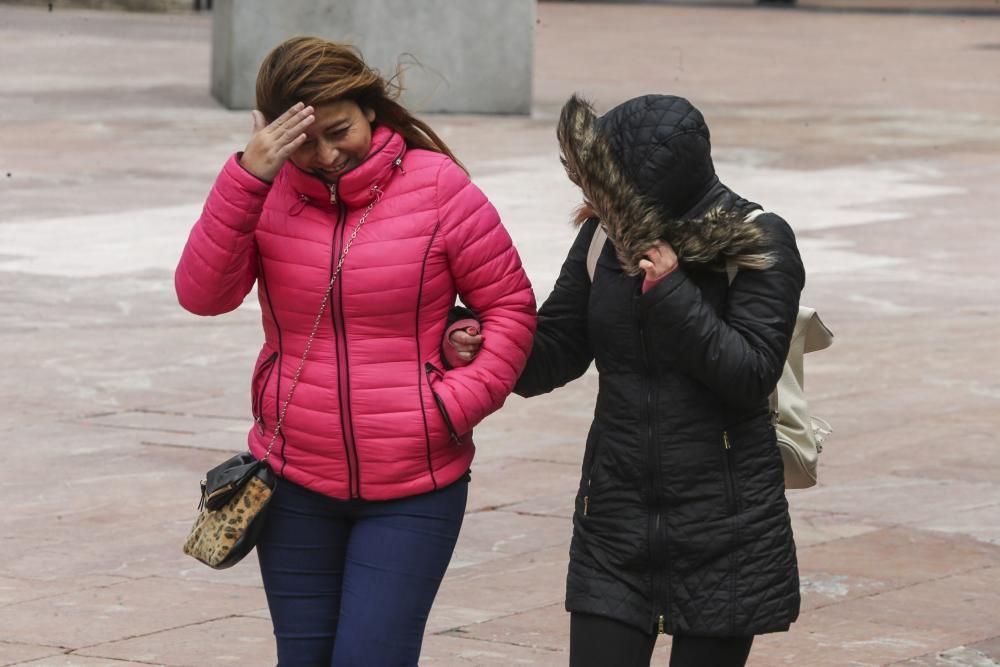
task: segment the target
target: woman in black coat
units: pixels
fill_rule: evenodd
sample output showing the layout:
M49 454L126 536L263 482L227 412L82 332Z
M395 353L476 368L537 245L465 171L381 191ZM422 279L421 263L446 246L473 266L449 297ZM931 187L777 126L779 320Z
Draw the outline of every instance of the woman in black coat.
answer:
M736 195L717 179L710 154L709 132L701 114L686 99L651 94L627 101L598 119L589 105L574 96L564 107L557 130L568 175L584 192L579 231L552 292L541 308L533 350L515 391L525 397L546 393L579 377L594 360L599 374L599 391L576 499L566 599L571 616L571 666L648 666L658 633L674 635L670 666L728 667L744 665L755 634L787 630L799 613L799 580L781 463L768 398L782 372L805 275L792 231L783 219ZM599 253L592 272L588 271L588 252ZM610 239L591 243L600 228ZM459 334L458 344L476 342Z

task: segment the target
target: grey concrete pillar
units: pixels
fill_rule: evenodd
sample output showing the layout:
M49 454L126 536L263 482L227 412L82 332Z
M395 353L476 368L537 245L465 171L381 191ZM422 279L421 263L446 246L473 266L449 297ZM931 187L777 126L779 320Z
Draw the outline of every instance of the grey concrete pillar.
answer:
M213 11L212 94L232 110L253 108L256 73L264 56L281 41L295 35L314 35L335 41L350 42L360 49L367 63L388 77L394 73L398 62L410 63L402 77L406 91L401 101L412 110L431 112L519 114L530 113L535 11L535 0L282 0L216 0Z

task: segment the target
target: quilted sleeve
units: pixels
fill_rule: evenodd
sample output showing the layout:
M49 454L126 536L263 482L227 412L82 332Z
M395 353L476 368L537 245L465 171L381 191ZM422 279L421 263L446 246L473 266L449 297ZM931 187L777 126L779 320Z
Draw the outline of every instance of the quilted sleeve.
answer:
M549 392L583 375L594 358L588 339L588 308L591 284L586 265L587 254L598 225L597 219L592 219L583 225L564 262L554 288L539 310L538 326L532 350L524 371L514 389L520 396L529 397Z
M175 288L179 303L187 310L198 315L217 315L237 309L251 289L257 277L257 256L255 242L255 231L270 185L252 175L239 165L238 155L233 155L227 162L220 173L205 203L201 216L192 229L175 272Z
M687 277L683 268L679 268L642 296L640 303L644 326L650 332L650 343L675 351L673 358L678 368L706 385L728 404L738 407L754 405L771 393L782 373L797 315L800 295L806 279L792 229L778 216L771 214L757 218L766 226L775 263L766 270L740 270L730 286L725 316L721 316L703 300L700 289Z
M481 323L484 343L475 361L467 366L450 370L435 387L458 434L467 433L487 415L500 408L511 391L526 362L536 325L535 301L532 288L508 233L501 223L497 212L484 195L452 161L446 160L440 169L437 181L438 210L450 269L462 301L475 311Z

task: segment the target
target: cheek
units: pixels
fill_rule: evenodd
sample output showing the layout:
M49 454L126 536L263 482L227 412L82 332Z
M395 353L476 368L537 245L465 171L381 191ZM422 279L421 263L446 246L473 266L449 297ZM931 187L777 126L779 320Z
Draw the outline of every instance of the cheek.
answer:
M301 147L289 155L289 160L297 167L307 171L312 161L313 150L311 148Z
M362 159L367 156L371 149L372 140L370 131L366 127L358 133L353 141L352 152L358 157Z

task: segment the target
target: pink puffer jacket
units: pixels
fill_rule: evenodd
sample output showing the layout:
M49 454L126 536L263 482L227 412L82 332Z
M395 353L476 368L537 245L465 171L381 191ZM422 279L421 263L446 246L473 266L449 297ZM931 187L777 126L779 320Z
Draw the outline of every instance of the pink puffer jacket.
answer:
M255 422L249 434L249 448L258 458L264 455L341 251L378 189L383 193L351 246L269 460L280 476L332 497L384 500L428 492L454 482L468 470L474 453L472 428L504 403L526 361L536 323L534 296L519 257L494 208L455 163L442 154L407 147L401 135L378 126L367 161L343 176L332 192L322 181L287 162L271 186L243 170L235 156L224 166L191 233L174 277L181 306L198 315L216 315L236 309L257 280L265 336L252 377L251 404ZM440 342L456 294L481 317L485 343L476 360L464 368L441 371Z

